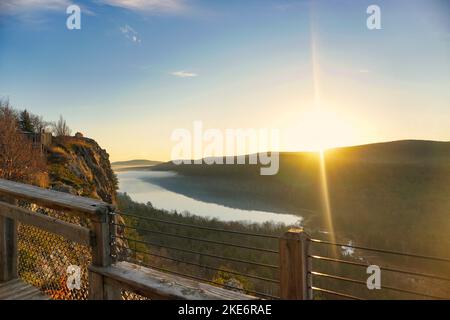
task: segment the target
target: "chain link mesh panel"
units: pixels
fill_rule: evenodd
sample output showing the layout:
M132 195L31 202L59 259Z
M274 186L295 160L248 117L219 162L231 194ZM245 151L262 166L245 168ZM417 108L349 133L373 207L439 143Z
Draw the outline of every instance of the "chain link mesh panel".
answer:
M88 298L89 281L88 280L88 267L91 262L92 257L90 248L76 243L65 238L26 224L19 224L18 229L18 269L19 277L26 282L38 288L52 299L63 300L84 300ZM87 226L88 222L76 216L67 214L53 210L43 209L33 205L27 204L21 204L22 207L71 223L79 225Z

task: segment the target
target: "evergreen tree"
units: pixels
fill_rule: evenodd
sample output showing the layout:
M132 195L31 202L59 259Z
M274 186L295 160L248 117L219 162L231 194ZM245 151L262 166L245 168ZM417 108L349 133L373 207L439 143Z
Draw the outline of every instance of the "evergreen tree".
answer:
M34 127L31 120L31 117L28 111L26 109L21 112L20 113L19 118L19 122L21 130L28 132L35 132Z

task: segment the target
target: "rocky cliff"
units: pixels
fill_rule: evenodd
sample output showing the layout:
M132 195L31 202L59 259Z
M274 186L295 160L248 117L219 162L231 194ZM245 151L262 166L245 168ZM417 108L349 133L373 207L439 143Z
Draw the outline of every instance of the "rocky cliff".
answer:
M97 144L94 140L78 135L74 137L57 137L53 139L52 145L47 148L47 153L48 167L50 182L50 188L60 191L67 192L78 195L100 199L109 203L115 203L116 199L116 192L118 183L117 178L111 168L108 153Z

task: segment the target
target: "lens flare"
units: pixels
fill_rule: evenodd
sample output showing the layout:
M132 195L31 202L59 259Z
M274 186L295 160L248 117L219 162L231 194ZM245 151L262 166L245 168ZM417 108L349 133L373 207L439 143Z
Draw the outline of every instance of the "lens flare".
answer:
M329 193L326 165L325 151L322 148L319 152L319 170L321 199L328 231L332 241L335 242L335 237ZM311 57L314 97L314 111L318 114L323 113L321 102L320 85L320 72L317 51L317 41L314 29L314 13L312 9L310 22L311 28ZM328 127L322 126L322 128L318 128L318 130L327 130ZM333 247L333 254L336 254L336 249Z

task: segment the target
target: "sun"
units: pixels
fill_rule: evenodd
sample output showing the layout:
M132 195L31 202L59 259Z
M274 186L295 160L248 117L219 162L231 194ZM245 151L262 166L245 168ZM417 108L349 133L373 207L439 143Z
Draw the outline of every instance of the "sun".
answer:
M330 148L342 146L351 144L355 137L354 128L349 120L322 106L314 106L295 115L295 119L291 119L292 125L291 129L289 133L290 148L299 151L311 151L320 152Z

